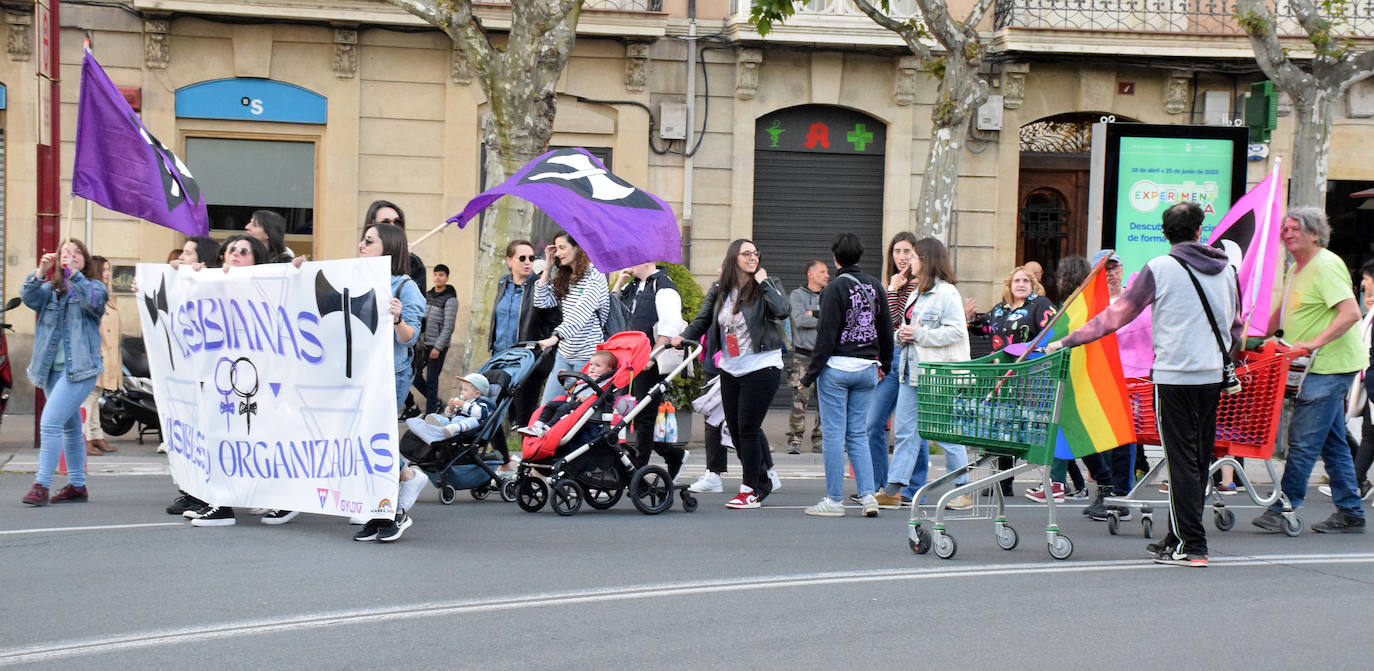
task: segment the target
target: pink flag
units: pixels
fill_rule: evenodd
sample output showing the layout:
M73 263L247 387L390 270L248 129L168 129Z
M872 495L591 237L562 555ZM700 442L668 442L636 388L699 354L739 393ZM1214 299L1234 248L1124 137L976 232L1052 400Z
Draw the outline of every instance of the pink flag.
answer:
M1280 169L1277 160L1273 170L1262 182L1238 199L1213 231L1207 243L1227 253L1233 266L1237 268L1241 295L1241 313L1247 324L1247 335L1264 336L1271 312L1271 295L1279 264L1280 229L1282 224L1284 198L1279 177Z

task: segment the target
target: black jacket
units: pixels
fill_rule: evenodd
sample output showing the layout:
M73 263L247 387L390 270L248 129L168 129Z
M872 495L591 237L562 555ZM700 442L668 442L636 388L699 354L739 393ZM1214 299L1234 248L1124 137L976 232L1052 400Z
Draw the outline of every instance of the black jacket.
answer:
M770 276L760 286L760 297L754 303L742 306L742 311L756 353L783 348L784 342L781 321L789 315L789 303L778 279ZM717 310L720 290L718 283L713 283L707 292L696 317L688 326L682 336L683 340L695 341L705 334L707 338L705 355L708 362L712 361L715 354L721 347Z
M517 341L541 340L552 334L554 329L561 321L561 312L559 308L534 308L532 302L538 275L532 272L524 282L521 300L519 324L517 331ZM512 284L512 276L507 274L499 278L489 326L489 338L488 349L494 354L494 343L496 312L495 307Z
M875 279L864 273L856 265L838 268L835 275L820 294L820 312L815 342L807 372L799 383L809 387L826 366L831 356L842 356L876 360L884 374L889 372L894 346L893 329L887 303L886 289Z
M657 311L656 298L658 291L666 289L676 291L676 286L666 272L659 269L642 282L636 277L620 291L619 297L629 311L627 328L643 332L652 341L654 337L653 329L660 319ZM649 290L641 292L641 288Z

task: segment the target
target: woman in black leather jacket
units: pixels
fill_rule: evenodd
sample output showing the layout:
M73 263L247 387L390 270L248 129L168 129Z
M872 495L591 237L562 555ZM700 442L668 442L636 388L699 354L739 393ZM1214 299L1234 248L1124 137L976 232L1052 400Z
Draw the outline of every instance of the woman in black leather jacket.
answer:
M780 382L783 340L781 320L789 314L788 301L779 282L761 267L758 249L751 240L739 239L731 242L721 266L721 276L706 296L696 317L680 338L673 338L674 345L706 335L706 356L708 361L720 351L721 393L726 422L734 441L743 472L743 481L739 494L727 503L726 507L739 509L758 508L773 488L766 465L767 444L761 425Z

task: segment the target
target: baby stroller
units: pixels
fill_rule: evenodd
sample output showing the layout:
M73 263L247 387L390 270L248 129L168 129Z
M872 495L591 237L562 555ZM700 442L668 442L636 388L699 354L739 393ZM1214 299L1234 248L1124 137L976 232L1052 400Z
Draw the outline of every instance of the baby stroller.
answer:
M459 489L468 489L475 500L483 500L493 491L498 491L505 502L515 501L514 481L502 477L496 470L502 465L499 454L488 445L498 431L518 390L543 358L551 356L552 350L546 350L536 357L534 343L526 341L494 354L478 371L490 384L486 397L494 409L478 428L429 444L408 430L400 440L401 453L417 468L426 474L434 485L440 489L440 502L446 505L453 503Z
M617 391L628 387L634 374L666 348L650 349L649 339L641 332L625 332L613 335L596 348L616 354L619 364L611 379L602 386L582 372L565 371L558 373L559 380L576 379L586 383L595 391L573 411L555 422L543 436L525 438L515 483L517 505L527 512L538 512L549 500L555 512L566 517L576 513L584 502L597 511L615 507L627 490L636 509L645 514L658 514L672 507L675 489L679 489L684 511L695 511L697 501L685 488L675 485L666 469L654 463L636 469L628 448L621 445L620 436L637 416L660 403L669 383L689 367L701 346L695 343L683 343L689 354L641 399L626 396L618 402Z

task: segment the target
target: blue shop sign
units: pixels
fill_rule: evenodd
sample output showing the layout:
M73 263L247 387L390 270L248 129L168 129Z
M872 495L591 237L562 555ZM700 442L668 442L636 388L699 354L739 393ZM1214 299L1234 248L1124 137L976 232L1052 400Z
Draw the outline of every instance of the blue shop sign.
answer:
M197 83L176 90L176 117L316 124L326 124L328 99L305 88L273 80L253 78L228 78Z
M6 87L2 84L0 84L0 110L7 109L7 91Z

